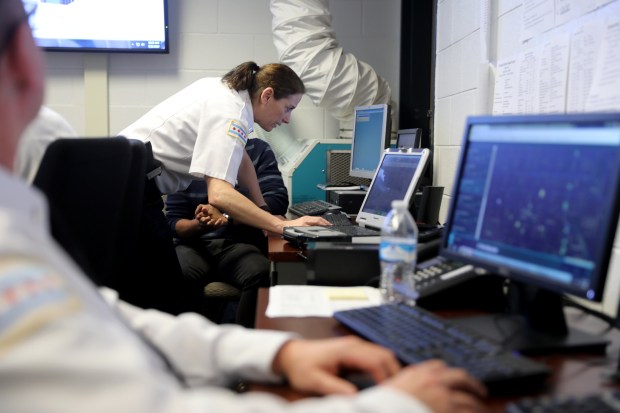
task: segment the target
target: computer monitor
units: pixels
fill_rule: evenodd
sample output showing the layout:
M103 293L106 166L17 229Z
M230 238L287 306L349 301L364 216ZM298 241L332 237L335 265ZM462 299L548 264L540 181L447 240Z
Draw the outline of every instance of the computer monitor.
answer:
M397 131L396 144L396 148L420 148L421 146L422 128L413 128L411 129L401 129Z
M354 108L354 120L352 140L350 170L349 175L353 177L372 179L384 150L390 146L391 122L391 110L389 105L385 104L376 104L378 105L361 106Z
M562 294L571 294L591 300L601 299L618 219L620 200L620 113L606 114L591 114L472 117L468 119L441 251L442 255L472 264L509 279L508 300L519 317L492 320L485 326L477 320L477 327L503 341L510 347L529 352L555 351L568 348L600 348L601 342L567 328L563 308Z

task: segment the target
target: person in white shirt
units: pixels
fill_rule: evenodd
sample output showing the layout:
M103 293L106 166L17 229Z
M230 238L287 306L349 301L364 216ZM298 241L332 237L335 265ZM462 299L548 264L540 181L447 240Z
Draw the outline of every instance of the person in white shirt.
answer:
M164 213L163 195L169 195L184 190L197 178L205 181L210 205L220 211L224 211L235 222L281 235L285 226L330 225L328 221L318 216L306 216L291 220L271 214L261 192L253 163L244 149L255 122L268 131L281 124L289 122L292 111L297 107L305 90L303 82L291 68L283 64L275 63L259 66L253 62L245 62L232 69L222 77L209 77L198 80L164 100L126 128L119 132L119 136L142 141L152 149L153 165L149 170L160 171L155 177L146 181L141 226L143 230L139 242L149 254L137 257L156 279L165 280L165 287L185 289L192 284L183 283L182 271L174 250L172 233ZM168 296L175 304L171 306L164 302L157 302L153 306L175 314L188 310L197 310L197 306L177 293ZM201 221L212 219L207 206L197 209L194 218ZM243 196L234 188L237 183L248 190L248 196ZM191 290L181 295L192 295Z
M196 177L206 180L211 205L228 214L237 222L281 234L284 226L329 225L322 217L303 217L293 220L284 220L262 209L266 205L259 188L253 164L243 149L256 122L265 130L269 131L281 124L289 122L292 111L297 107L305 90L303 83L296 73L288 66L278 63L267 64L259 67L255 62L246 62L237 66L222 77L204 78L194 82L157 105L136 121L118 133L120 136L150 142L155 160L162 162L163 171L154 181L161 194L170 194L187 188ZM249 189L249 199L234 190L237 179L240 186Z
M479 397L484 395L484 387L461 370L449 368L438 360L401 368L390 351L354 337L310 341L282 332L248 330L238 326L217 326L193 312L175 316L156 311L140 309L119 301L114 291L96 288L53 240L47 227L47 210L43 196L24 181L11 175L19 138L37 113L42 102L44 83L43 60L34 41L20 0L0 0L0 201L0 382L0 407L5 413L144 412L233 412L398 412L475 413L483 411ZM240 379L267 382L287 381L293 388L309 394L332 396L288 402L274 395L255 392L238 394L228 386ZM369 372L379 385L360 392L337 375L344 369L354 369Z
M37 116L29 125L20 139L18 150L15 162L15 171L17 175L24 177L28 182L32 183L35 177L43 157L48 146L55 140L59 138L72 138L77 137L77 133L67 120L58 113L46 106L42 106Z

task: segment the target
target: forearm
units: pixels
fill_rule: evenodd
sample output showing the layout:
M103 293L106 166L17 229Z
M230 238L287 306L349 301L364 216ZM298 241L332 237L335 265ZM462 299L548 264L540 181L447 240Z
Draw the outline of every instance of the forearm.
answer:
M207 181L210 203L219 209L228 213L236 222L248 225L272 232L281 234L283 229L283 221L258 207L254 203L234 189L231 185L224 181L206 177Z
M133 329L137 330L168 358L180 374L184 375L188 384L193 387L208 385L229 385L238 378L261 382L270 382L281 381L281 377L273 372L271 368L273 358L285 342L295 337L292 333L251 330L234 325L219 326L214 324L205 318L194 313L187 313L176 316L154 310L144 310L119 300L117 293L103 287L101 291L109 305L113 307Z
M176 222L175 229L176 233L178 237L183 238L187 238L197 236L204 232L199 223L197 219L180 219Z
M258 180L255 168L248 154L245 151L239 169L237 178L240 187L248 189L249 194L249 198L258 206L264 205L265 203Z

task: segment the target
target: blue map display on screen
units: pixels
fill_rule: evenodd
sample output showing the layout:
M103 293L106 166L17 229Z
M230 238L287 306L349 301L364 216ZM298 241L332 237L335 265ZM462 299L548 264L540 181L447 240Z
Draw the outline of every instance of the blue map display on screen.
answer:
M550 282L586 290L607 242L606 232L616 203L610 197L617 185L618 177L620 129L616 130L603 139L589 139L588 130L582 129L564 139L550 128L551 139L546 135L547 129L541 129L538 135L525 128L522 134L499 129L495 140L492 133L485 133L483 139L470 138L458 179L456 197L447 247L456 251L543 277Z

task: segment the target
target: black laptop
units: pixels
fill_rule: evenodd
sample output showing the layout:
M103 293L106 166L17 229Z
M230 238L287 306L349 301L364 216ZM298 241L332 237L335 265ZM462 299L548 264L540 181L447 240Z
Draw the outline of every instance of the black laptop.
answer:
M391 208L392 200L401 199L407 201L409 205L413 205L414 196L420 180L427 166L431 153L429 149L410 149L406 150L387 150L383 153L379 164L356 218L356 222L349 225L286 227L283 233L283 238L298 245L302 245L308 242L323 241L350 241L356 237L379 237L381 228L385 219Z

